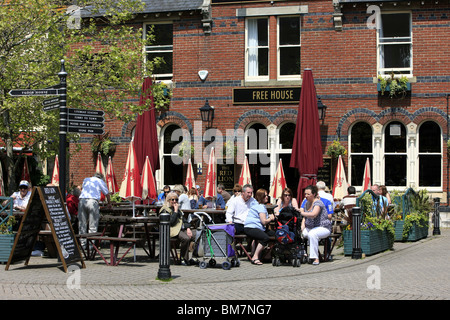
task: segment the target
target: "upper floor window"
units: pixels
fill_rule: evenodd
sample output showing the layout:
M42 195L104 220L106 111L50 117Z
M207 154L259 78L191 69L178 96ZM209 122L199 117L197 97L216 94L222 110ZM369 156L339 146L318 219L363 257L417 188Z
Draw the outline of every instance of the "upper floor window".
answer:
M380 29L378 31L378 73L381 75L390 75L391 73L407 75L412 75L412 30L411 13L382 13Z
M301 72L300 67L300 16L287 17L282 16L278 18L278 78L289 77L299 78Z
M146 35L150 33L154 34L154 41L149 45L145 47L146 59L151 60L157 58L158 62L154 64L152 72L153 75L156 80L172 80L173 74L173 24L169 23L162 24L146 24Z
M269 46L268 23L268 18L253 18L247 20L247 26L246 30L247 34L247 49L246 47L247 57L246 61L247 67L246 75L248 79L260 79L269 76Z
M246 80L255 81L265 81L276 77L280 80L300 79L300 16L280 16L276 19L270 19L266 17L247 18L246 23L246 57L245 61L246 67ZM269 61L276 61L276 66L271 66ZM276 39L269 38L272 34L276 36Z

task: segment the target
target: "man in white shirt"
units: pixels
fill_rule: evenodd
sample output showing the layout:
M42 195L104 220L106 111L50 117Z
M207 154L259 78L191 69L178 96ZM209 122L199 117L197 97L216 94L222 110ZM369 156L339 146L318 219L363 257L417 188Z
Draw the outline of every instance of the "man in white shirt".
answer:
M13 199L13 209L16 210L25 211L29 201L31 194L29 182L25 180L21 180L19 184L19 191L13 193L11 196Z
M328 208L334 211L335 205L333 196L325 191L326 187L326 185L324 181L318 181L316 185L319 191L318 192L319 197L322 198L329 200L331 204L332 208Z
M83 234L87 233L87 222L89 219L89 228L88 233L93 233L97 232L100 217L99 208L100 210L99 202L102 192L105 196L110 207L110 196L108 188L104 180L104 176L99 173L95 173L93 177L85 178L83 182L82 189L79 199L78 215L79 223L79 233ZM86 239L82 238L80 242L84 248L86 244Z
M228 207L226 213L226 223L234 223L235 229L236 234L244 234L244 225L249 209L254 203L257 204L257 201L252 197L253 191L253 187L248 184L243 186L241 195L236 197L233 201L228 201Z

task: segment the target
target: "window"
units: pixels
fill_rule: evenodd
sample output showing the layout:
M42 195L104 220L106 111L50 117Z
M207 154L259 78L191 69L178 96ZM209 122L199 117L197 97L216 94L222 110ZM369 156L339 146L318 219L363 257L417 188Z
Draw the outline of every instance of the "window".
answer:
M398 186L407 187L407 153L406 128L402 123L395 121L388 124L385 129L384 139L385 171L385 186Z
M350 181L351 181L350 185L357 186L362 186L363 180L364 170L367 158L369 158L371 170L373 171L372 134L372 127L368 123L362 122L358 122L351 128L350 137L350 145L349 174L351 177ZM371 172L372 181L373 180L373 176Z
M269 48L268 25L268 18L259 18L257 19L247 19L247 49L246 47L247 54L247 70L246 74L249 79L257 79L261 77L268 77L269 73Z
M287 122L280 127L278 131L278 147L275 151L277 155L277 160L275 163L276 166L275 171L276 172L279 163L279 159L283 160L282 161L283 169L287 185L292 191L296 198L297 193L297 189L300 176L297 168L291 168L290 163L292 151L293 142L295 131L296 125L295 123Z
M442 142L441 139L441 131L439 125L431 121L427 121L420 126L419 131L419 187L428 186L434 186L438 187L441 186L442 171L441 158L442 160L441 149Z
M280 80L300 79L300 16L287 16L283 15L278 17L276 20L265 17L251 18L247 18L246 23L246 80L255 81L265 81L276 77ZM270 39L269 34L275 34L277 39ZM269 61L276 61L277 66L271 66ZM274 74L270 74L272 69Z
M407 75L412 75L412 32L411 13L383 13L381 16L381 25L378 34L378 71L380 75L390 75L391 73Z
M183 141L182 131L180 127L173 124L169 124L163 131L163 137L162 154L163 154L161 167L164 168L163 177L163 185L173 185L179 183L180 179L183 175L183 165L181 161L177 161L181 163L175 163L172 159L180 160L177 152L176 146Z
M270 156L268 138L268 131L266 127L259 123L255 123L248 128L246 132L246 155L248 159L252 183L255 190L263 188L269 191L270 189Z
M278 78L289 77L299 78L301 72L300 67L300 17L296 16L292 17L278 17L278 22Z
M146 57L148 60L152 60L158 58L163 62L155 65L152 73L156 80L172 80L173 74L173 24L153 24L155 25L147 24L146 27L146 35L151 31L154 36L154 41L152 41L151 45L145 47Z

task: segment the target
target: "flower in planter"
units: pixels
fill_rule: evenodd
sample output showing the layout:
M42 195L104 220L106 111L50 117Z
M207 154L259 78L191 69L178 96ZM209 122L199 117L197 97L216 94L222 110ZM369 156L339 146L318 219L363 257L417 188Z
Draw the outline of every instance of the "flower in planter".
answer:
M406 93L407 93L409 80L406 76L403 76L399 78L394 78L395 74L393 73L392 73L390 78L385 78L381 76L378 77L378 83L379 81L381 95L384 95L385 91L389 89L389 95L392 99L393 98L398 96L402 98L405 97Z
M7 220L7 221L0 225L0 234L12 234L13 232L13 228L16 223L17 222L15 217L14 216L10 216Z

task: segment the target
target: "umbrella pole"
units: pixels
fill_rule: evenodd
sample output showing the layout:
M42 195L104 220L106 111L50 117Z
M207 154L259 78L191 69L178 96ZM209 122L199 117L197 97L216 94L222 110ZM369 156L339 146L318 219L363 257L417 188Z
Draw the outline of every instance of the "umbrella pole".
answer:
M136 262L136 243L134 243L134 262ZM135 216L135 201L133 201L133 219ZM135 238L135 226L133 223L133 238Z

